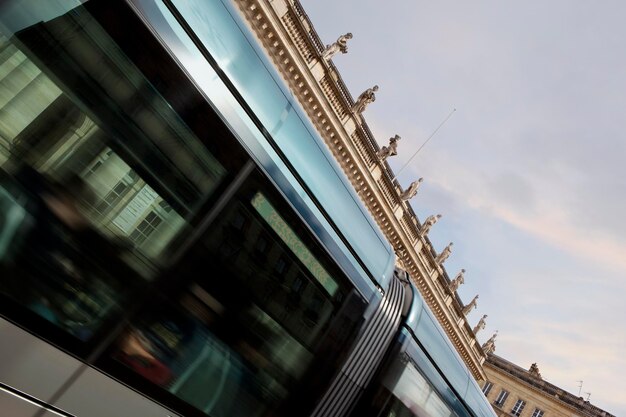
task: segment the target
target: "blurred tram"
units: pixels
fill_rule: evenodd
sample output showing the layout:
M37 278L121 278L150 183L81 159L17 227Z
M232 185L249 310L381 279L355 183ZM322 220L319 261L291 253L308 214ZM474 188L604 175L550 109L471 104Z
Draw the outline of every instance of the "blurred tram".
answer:
M227 0L56 0L52 1L10 0L0 3L0 415L10 417L34 416L213 416L388 416L494 416L493 410L405 273L396 269L394 253L300 107L241 18L236 7Z

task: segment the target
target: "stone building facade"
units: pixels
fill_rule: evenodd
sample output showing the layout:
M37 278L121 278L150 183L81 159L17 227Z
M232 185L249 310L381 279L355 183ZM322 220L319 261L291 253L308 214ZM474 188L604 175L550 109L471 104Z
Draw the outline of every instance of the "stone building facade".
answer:
M482 367L485 357L472 328L465 318L466 306L457 294L445 269L442 265L449 253L438 254L427 237L427 230L432 226L420 221L407 201L415 194L415 190L403 190L385 159L395 154L395 149L385 152L377 143L387 143L387 138L375 138L368 126L362 111L375 100L376 85L362 93L356 91L356 101L346 86L339 72L332 62L332 55L346 51L349 33L338 39L335 46L323 44L298 0L234 0L254 33L317 129L363 201L394 248L400 265L408 272L459 354L478 381L486 378Z
M591 404L583 398L574 395L548 382L543 380L536 363L527 370L520 367L494 354L489 354L487 360L483 366L488 379L482 384L483 391L499 417L507 416L520 417L616 417L611 414Z

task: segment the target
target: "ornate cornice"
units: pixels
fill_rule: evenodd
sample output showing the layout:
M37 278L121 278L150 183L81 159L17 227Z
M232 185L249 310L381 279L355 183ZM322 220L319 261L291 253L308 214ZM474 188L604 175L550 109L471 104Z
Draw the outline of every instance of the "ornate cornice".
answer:
M398 197L402 190L388 164L380 161L376 155L379 147L364 119L351 111L354 101L336 68L321 58L324 46L297 0L235 0L243 15L267 53L316 128L382 231L394 248L400 262L408 272L460 355L477 380L486 379L482 366L485 357L472 331L461 312L463 307L455 293L451 294L448 289L449 279L444 269L435 263L436 253L427 237L419 237L420 223L409 204Z

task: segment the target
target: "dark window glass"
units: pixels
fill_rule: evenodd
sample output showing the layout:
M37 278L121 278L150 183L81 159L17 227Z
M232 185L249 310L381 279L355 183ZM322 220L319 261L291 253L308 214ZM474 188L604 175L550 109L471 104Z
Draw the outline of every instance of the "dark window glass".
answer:
M544 413L544 411L537 408L535 408L534 413L533 411L532 417L543 417Z
M509 392L503 389L499 394L494 403L499 406L503 406L509 394Z
M298 276L296 276L293 281L291 285L291 288L294 293L298 293L298 294L306 288L306 283L305 285L306 280L302 277Z
M140 315L120 341L111 356L147 380L198 410L213 416L301 415L303 408L284 415L296 396L312 394L314 390L303 389L302 382L316 377L304 378L311 372L328 377L333 372L323 371L344 351L360 314L340 312L346 294L351 291L349 285L311 238L308 232L259 175L255 174L247 181L198 242L181 260L172 273L177 279L168 282L169 301L161 300ZM266 259L275 261L259 263L257 257L261 236ZM242 216L248 226L244 234L232 225L241 223ZM333 325L341 322L341 334L332 332ZM277 261L284 266L280 277L276 272Z
M412 360L406 353L402 352L396 358L392 360L377 388L370 397L363 398L358 408L354 411L353 416L362 415L386 417L419 417L423 416L436 417L454 417L458 416L444 401L428 380L419 370Z
M519 417L522 412L524 408L526 403L523 400L519 399L513 407L511 411L511 414Z
M18 32L8 32L0 25L0 169L3 175L0 187L0 295L12 303L0 302L0 311L19 320L27 317L19 312L22 305L35 315L32 320L45 331L49 324L86 342L107 322L114 324L126 297L146 278L152 280L169 262L207 209L243 165L246 156L219 119L147 31L121 3L108 7L94 2L42 19L30 2L18 6L20 17L34 16L28 25L11 22Z
M277 274L282 275L286 268L287 264L286 260L282 257L276 261L275 268L275 270Z
M482 389L483 394L486 396L488 396L493 386L492 382L486 381Z
M258 255L263 255L266 251L268 247L268 242L266 238L262 235L260 235L257 240L255 247L255 249L258 253Z
M236 212L233 216L232 221L231 219L231 224L234 229L239 231L243 231L246 223L246 219L244 215L242 213Z

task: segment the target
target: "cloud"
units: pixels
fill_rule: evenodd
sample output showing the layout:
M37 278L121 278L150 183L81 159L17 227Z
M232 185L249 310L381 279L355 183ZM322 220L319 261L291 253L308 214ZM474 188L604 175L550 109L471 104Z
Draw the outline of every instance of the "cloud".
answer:
M623 352L626 347L626 335L618 317L623 317L626 311L622 296L626 290L624 279L626 247L620 238L596 229L593 222L582 223L563 202L566 191L546 196L544 186L533 181L532 176L506 171L497 175L473 165L461 163L453 154L437 150L422 167L427 173L421 202L441 207L445 217L432 239L438 244L454 236L456 250L446 268L469 265L466 286L460 288L462 299L469 300L477 292L481 294L478 309L470 314L469 321L475 323L481 314L488 313L487 328L480 338L486 340L496 328L500 330L497 353L523 367L537 361L546 380L570 391L575 391L574 380L585 379L587 390L592 392L592 403L618 415L626 406L620 399L619 379L626 371Z
M594 321L582 322L573 320L556 323L548 321L541 317L526 317L526 329L513 329L499 334L496 353L523 367L528 367L532 362L537 362L544 379L576 395L578 394L576 381L584 380L583 392L592 392L591 402L616 414L625 405L621 401L623 388L615 377L626 371L626 360L622 354L625 341L618 334L616 338L614 328L610 323L602 324ZM590 327L596 328L595 332L583 331Z
M626 243L621 236L613 236L597 230L594 221L582 221L571 214L571 208L560 205L560 196L548 195L541 185L522 175L508 171L501 173L492 173L480 172L472 166L441 152L426 163L424 190L428 188L438 188L457 202L471 209L505 222L534 237L572 255L605 265L609 265L626 273Z

